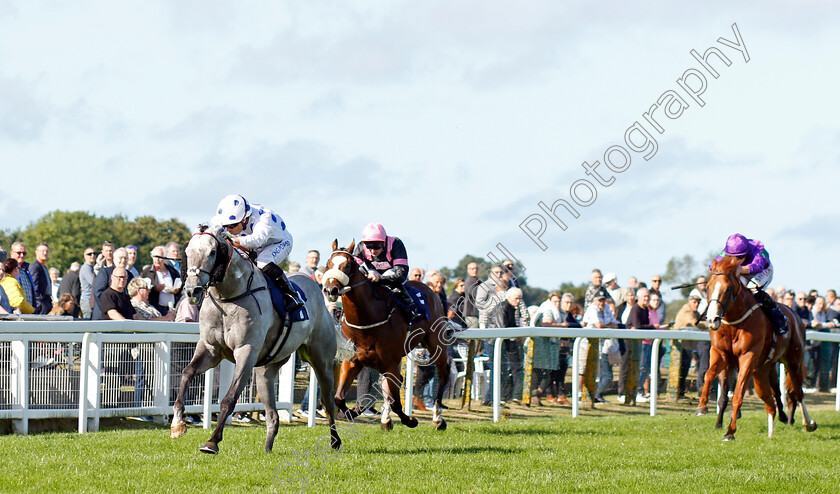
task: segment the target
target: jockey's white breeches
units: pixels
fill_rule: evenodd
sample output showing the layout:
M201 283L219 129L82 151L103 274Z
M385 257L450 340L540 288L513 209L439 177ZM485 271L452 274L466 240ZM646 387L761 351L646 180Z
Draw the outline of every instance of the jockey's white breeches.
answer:
M256 250L259 253L257 254L256 263L259 268L262 268L266 265L273 262L278 265L287 258L291 251L293 246L292 239L286 239L276 243L269 244Z
M763 289L771 283L773 278L773 266L771 261L766 269L754 275L745 276L741 275L741 282L748 288L754 292L759 289Z

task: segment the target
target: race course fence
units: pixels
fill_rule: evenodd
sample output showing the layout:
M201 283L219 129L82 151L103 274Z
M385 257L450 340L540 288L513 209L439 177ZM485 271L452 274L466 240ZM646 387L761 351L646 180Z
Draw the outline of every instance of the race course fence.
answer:
M171 414L182 371L192 356L198 337L198 326L194 323L134 321L3 320L0 326L0 420L11 420L15 433L28 434L30 419L77 419L79 432L98 431L100 419L106 417L151 416L162 422ZM500 400L502 343L505 339L544 337L574 338L572 358L572 417L579 416L579 358L582 338L652 339L650 415L656 415L659 368L659 344L661 340L709 340L708 331L640 330L528 327L524 328L472 329L456 332L456 339L494 339L493 417L496 422L502 417ZM212 413L219 411L220 389L225 393L232 379L233 364L224 360L220 366L205 373L204 379L196 378L186 394L185 414L203 414L204 428L210 428ZM295 384L295 356L282 367L277 385L278 409L282 420L290 421ZM262 411L263 405L257 401L255 385L249 383L235 407L238 412ZM410 356L406 361L405 395L407 413L412 413L414 361ZM840 334L808 331L806 339L838 343ZM318 397L315 374L310 372L309 410L315 410ZM840 412L840 384L835 399L835 409ZM309 414L309 426L315 425L315 414Z
M65 321L43 320L14 321L4 320L0 325L0 420L11 420L15 433L28 434L30 420L78 418L78 432L98 431L100 419L109 417L150 416L162 421L171 414L183 370L191 359L198 339L198 324L192 323L137 321ZM219 411L220 388L223 396L232 381L234 365L224 360L220 365L194 380L185 396L185 414L204 414L204 429L210 428L211 413ZM277 407L282 419L291 420L295 362L294 356L283 366L277 386ZM256 385L249 382L239 399L235 412L262 411L263 405L257 401Z

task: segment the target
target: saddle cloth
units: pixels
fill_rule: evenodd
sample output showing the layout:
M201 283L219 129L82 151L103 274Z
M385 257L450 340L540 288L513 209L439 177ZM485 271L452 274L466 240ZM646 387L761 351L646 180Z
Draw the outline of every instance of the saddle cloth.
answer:
M431 317L430 308L425 293L420 290L404 284L403 287L414 302L419 311L423 316L423 320L429 320ZM405 305L395 296L394 298L397 304L402 307Z
M288 318L285 309L286 302L282 293L268 276L265 277L270 292L273 305L282 318L290 322L300 322L310 319L305 304L298 309L292 311ZM289 282L292 287L297 293L303 302L307 301L306 295L300 287L290 280Z

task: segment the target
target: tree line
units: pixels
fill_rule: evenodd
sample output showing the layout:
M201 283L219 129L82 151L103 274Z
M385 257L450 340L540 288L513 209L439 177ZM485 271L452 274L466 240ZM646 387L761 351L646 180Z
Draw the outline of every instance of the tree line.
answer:
M189 241L190 231L184 223L176 219L159 220L151 216L138 217L132 220L121 214L110 217L99 216L83 211L61 211L57 210L48 213L23 228L19 228L13 231L5 230L0 231L0 243L8 252L12 242L21 241L27 246L27 262L34 262L35 247L44 241L50 248L50 257L46 266L58 268L62 275L66 272L72 262L83 262L83 253L85 248L92 247L98 252L105 241L114 242L115 248L133 244L138 247L138 259L135 265L140 269L143 265L151 264L150 252L153 247L175 241L182 245Z

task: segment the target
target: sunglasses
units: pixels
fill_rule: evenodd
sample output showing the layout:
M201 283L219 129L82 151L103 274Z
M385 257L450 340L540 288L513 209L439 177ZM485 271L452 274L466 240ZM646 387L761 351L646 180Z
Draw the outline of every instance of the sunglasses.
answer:
M127 275L121 276L114 275L111 277L115 278L120 279L127 279Z
M25 256L27 255L27 251L13 251L12 254L15 255L20 255Z
M83 255L88 256L93 256L97 254L94 252L88 252Z
M370 250L375 250L382 249L384 248L384 244L380 243L368 243L367 246Z

